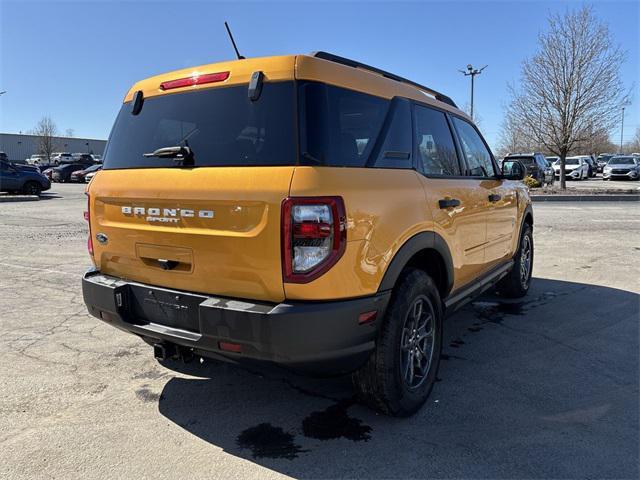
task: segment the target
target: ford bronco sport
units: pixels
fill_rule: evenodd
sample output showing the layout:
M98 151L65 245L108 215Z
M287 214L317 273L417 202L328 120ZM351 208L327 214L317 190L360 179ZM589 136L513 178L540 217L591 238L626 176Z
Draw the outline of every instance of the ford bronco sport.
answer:
M528 191L521 181L525 167L517 161L505 162L501 171L476 127L451 99L433 90L385 71L320 51L314 54L237 60L176 71L137 82L126 95L104 153L104 168L88 185L89 250L95 266L82 279L84 299L92 315L153 345L157 359L200 357L271 362L295 370L326 374L351 373L357 390L365 403L389 415L409 415L421 407L433 387L440 359L443 318L476 295L494 286L506 297L524 296L529 288L533 258L532 215Z

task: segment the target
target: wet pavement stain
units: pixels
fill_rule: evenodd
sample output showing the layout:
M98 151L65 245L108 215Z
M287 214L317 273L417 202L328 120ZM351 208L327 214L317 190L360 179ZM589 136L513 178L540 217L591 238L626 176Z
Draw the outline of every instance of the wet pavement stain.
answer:
M453 348L458 348L466 343L461 339L460 340L459 338L454 340L448 345Z
M502 324L506 316L521 316L526 315L528 311L547 305L560 297L568 295L573 292L565 291L567 292L545 292L534 298L529 299L525 301L506 302L494 301L478 301L472 303L473 311L480 322L473 325L478 326L488 323Z
M354 403L353 399L339 402L322 411L314 412L304 419L302 424L303 432L306 437L322 440L328 440L341 438L345 438L354 441L368 441L371 437L371 427L363 424L361 420L349 416L347 411Z
M299 454L308 451L302 449L299 445L295 443L293 434L286 432L281 427L275 427L268 423L262 423L256 426L248 428L239 434L236 440L236 444L241 448L251 450L253 458L281 458L291 460L297 458Z
M478 332L482 330L483 330L483 328L478 326L471 326L473 327L468 327L467 330L474 333Z
M473 302L473 308L475 315L486 323L494 323L499 324L503 322L506 315L513 315L520 316L526 313L525 308L526 302L507 303L505 302Z

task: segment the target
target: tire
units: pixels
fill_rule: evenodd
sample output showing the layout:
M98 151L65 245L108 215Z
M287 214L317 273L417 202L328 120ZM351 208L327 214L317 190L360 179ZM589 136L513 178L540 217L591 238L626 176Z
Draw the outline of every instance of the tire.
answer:
M24 186L23 189L23 193L27 195L35 195L39 196L42 190L42 188L40 184L36 182L32 181L28 181Z
M532 232L532 228L528 223L524 223L517 252L514 256L514 265L510 272L504 277L500 281L497 286L498 292L503 296L509 298L520 298L526 295L530 288L534 255L534 248Z
M404 271L395 287L376 340L376 347L364 366L352 375L352 382L361 401L370 407L384 414L401 417L409 416L416 412L426 401L434 385L439 366L442 343L442 330L443 312L441 299L434 282L424 271L411 268ZM419 372L421 368L416 365L422 365L422 376ZM415 336L422 330L422 336ZM418 322L418 328L412 328Z

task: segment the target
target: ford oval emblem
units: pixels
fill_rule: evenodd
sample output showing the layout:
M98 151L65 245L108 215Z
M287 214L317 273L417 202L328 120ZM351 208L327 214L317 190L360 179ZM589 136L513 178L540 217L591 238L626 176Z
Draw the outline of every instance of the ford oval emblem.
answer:
M108 243L108 238L106 234L102 233L97 233L96 236L97 241L101 244L104 245Z

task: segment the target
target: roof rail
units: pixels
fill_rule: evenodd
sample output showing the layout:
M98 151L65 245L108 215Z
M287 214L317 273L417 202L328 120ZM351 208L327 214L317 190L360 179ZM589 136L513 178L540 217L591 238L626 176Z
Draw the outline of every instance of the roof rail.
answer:
M411 85L424 91L429 94L434 96L436 99L456 108L458 108L454 101L449 97L435 90L407 79L383 70L343 57L322 51L311 52L311 56L330 61L351 67L364 69L376 73L393 80Z

